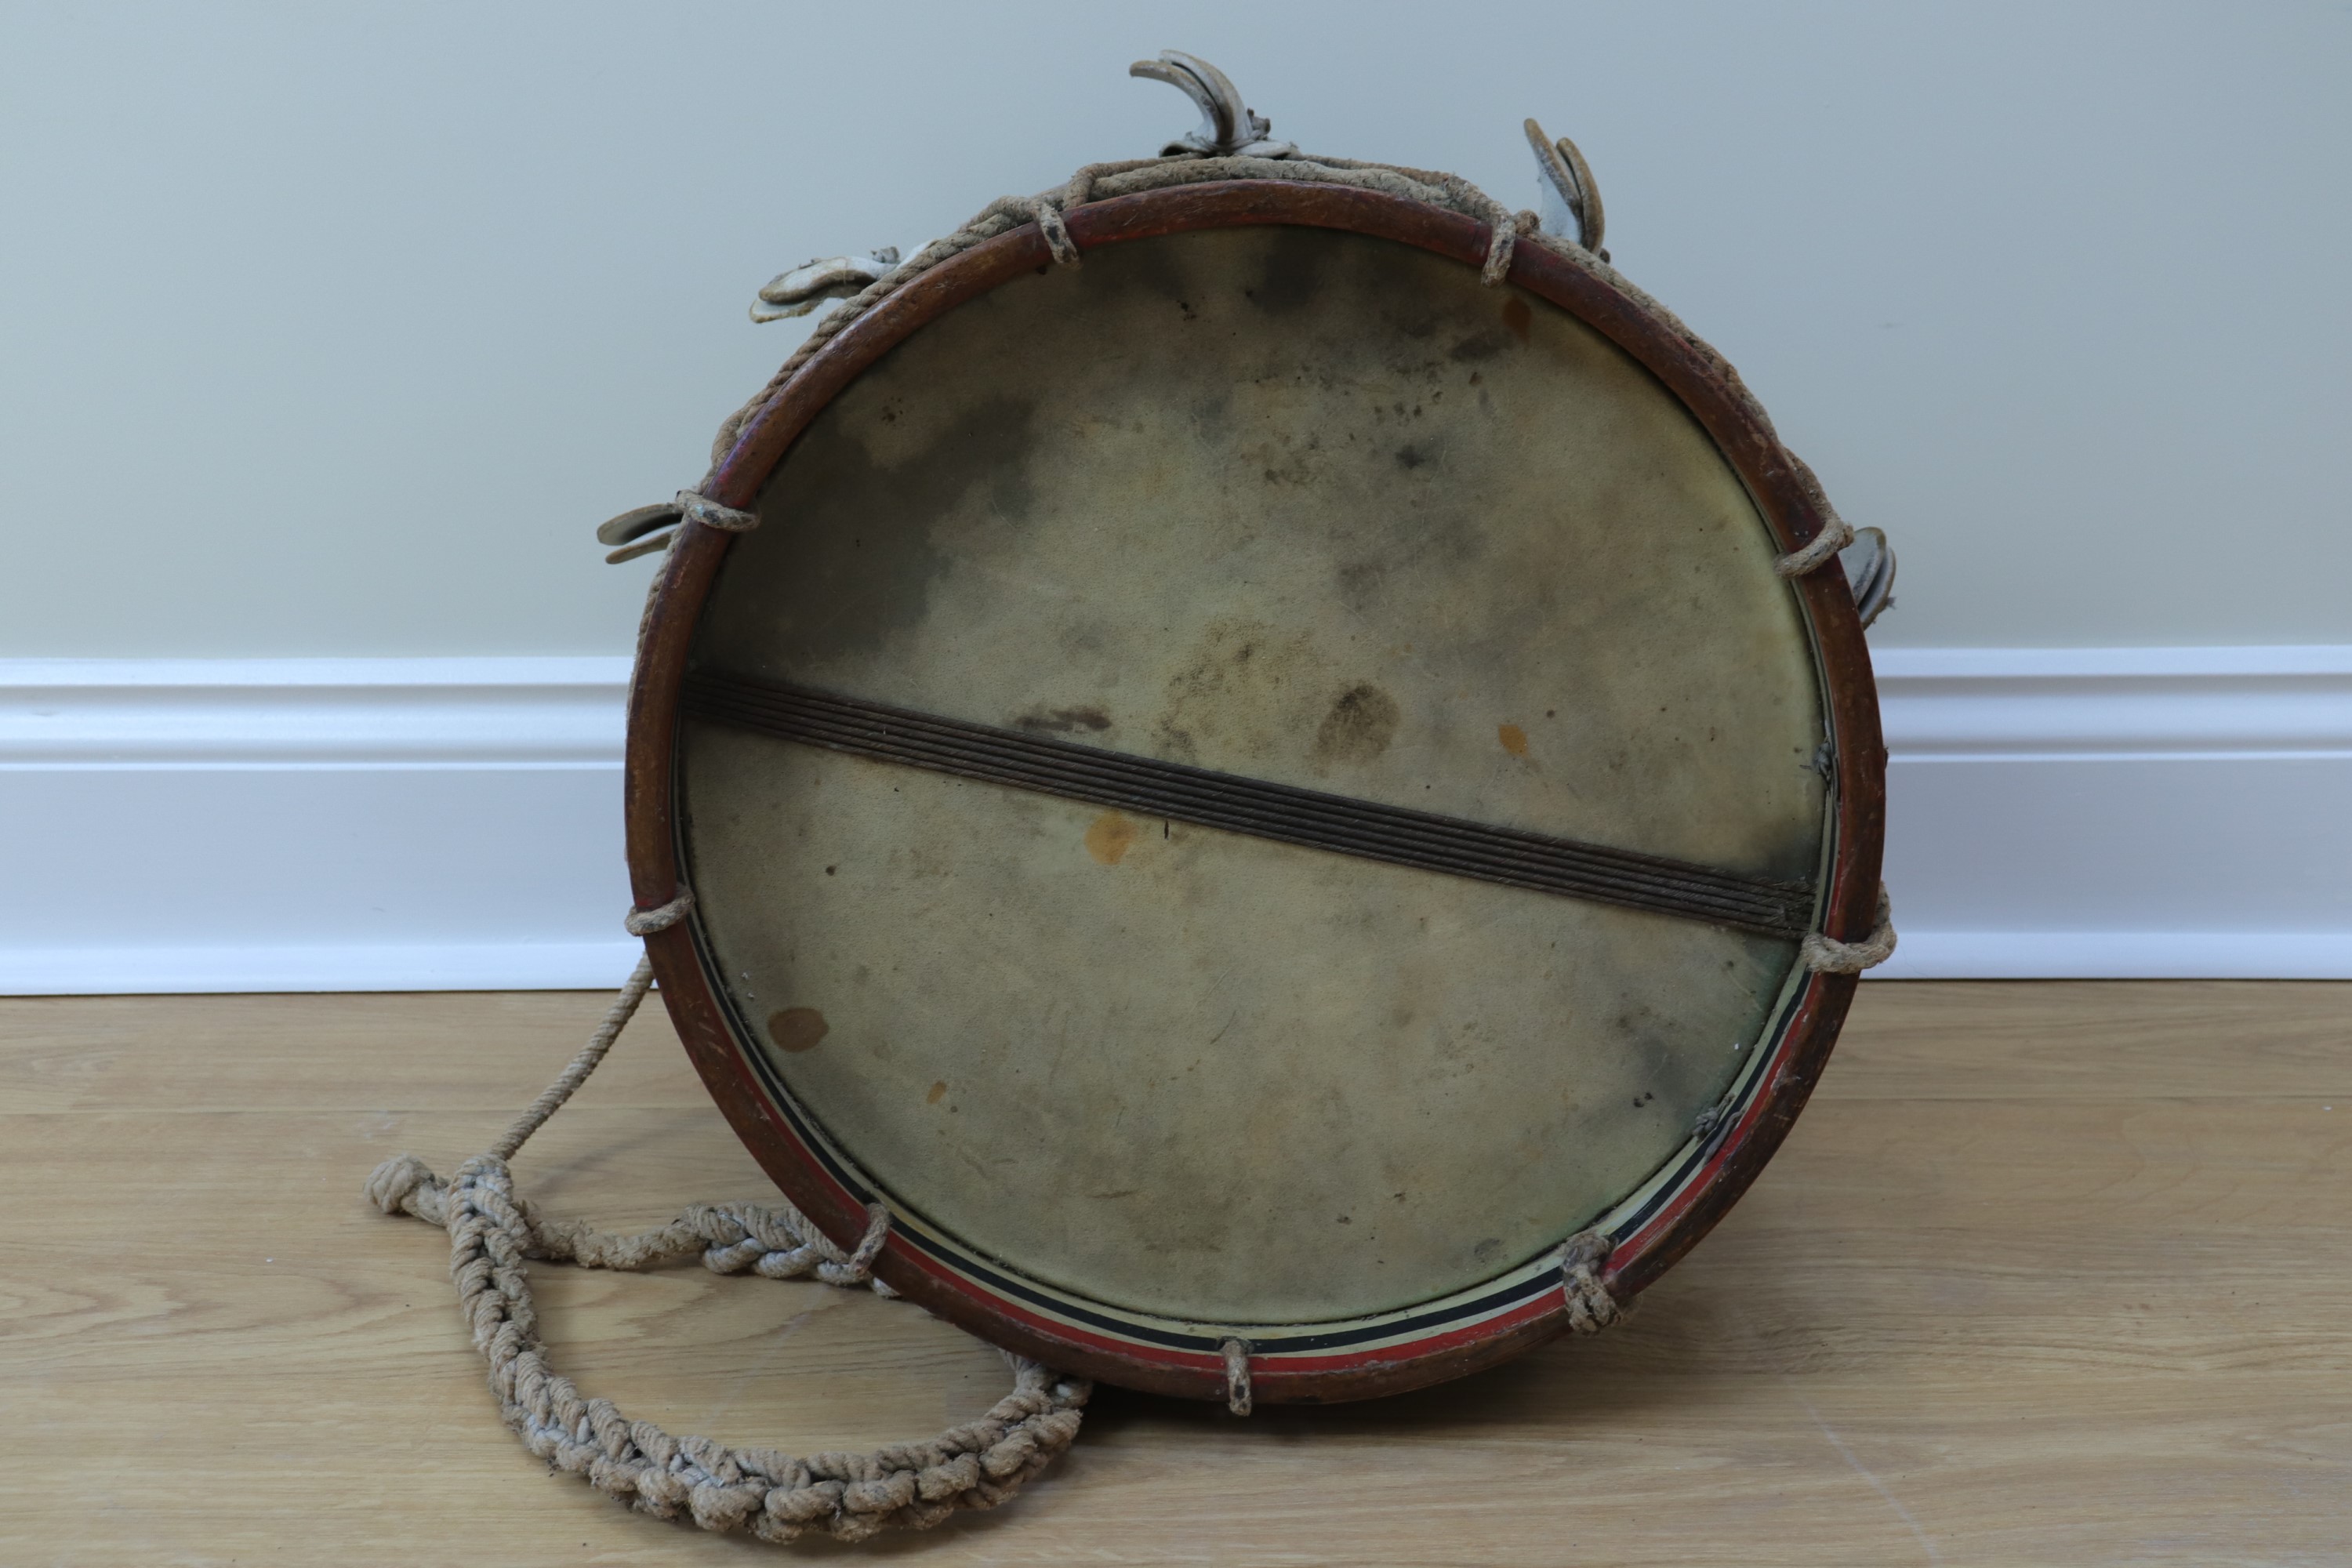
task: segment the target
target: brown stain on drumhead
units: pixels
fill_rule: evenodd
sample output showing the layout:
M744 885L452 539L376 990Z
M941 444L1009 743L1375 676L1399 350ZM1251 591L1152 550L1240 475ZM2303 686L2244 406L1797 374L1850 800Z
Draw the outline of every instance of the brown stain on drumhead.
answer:
M1401 722L1401 709L1393 698L1377 686L1367 683L1355 685L1339 695L1319 725L1312 751L1317 763L1370 763L1390 747Z
M1517 341L1524 343L1529 340L1532 317L1531 308L1524 298L1515 295L1504 304L1502 314L1505 326Z
M779 1049L791 1053L803 1052L815 1047L829 1033L829 1026L821 1011L809 1007L788 1007L770 1015L767 1026L770 1037Z
M931 1085L926 1096L926 1104L937 1104L947 1091L948 1086L944 1080L939 1080Z
M1528 742L1525 731L1516 724L1505 723L1498 726L1497 734L1499 742L1507 752L1515 757L1524 757L1528 754Z
M1084 840L1087 850L1097 862L1108 866L1118 865L1139 836L1139 829L1135 822L1116 811L1106 811L1087 827Z

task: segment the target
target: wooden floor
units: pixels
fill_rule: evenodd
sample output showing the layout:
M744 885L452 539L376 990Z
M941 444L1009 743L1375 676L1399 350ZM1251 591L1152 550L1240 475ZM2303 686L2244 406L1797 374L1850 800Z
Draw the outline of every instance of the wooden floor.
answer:
M1255 1417L1103 1390L1072 1453L1007 1510L861 1549L793 1548L829 1561L851 1549L944 1563L2350 1563L2352 1542L2352 985L2210 984L1869 984L1814 1105L1751 1195L1622 1329L1437 1391L1360 1406L1263 1411ZM441 1235L364 1207L359 1186L383 1155L414 1149L445 1171L482 1144L572 1051L604 999L565 994L32 1000L0 1006L0 1565L748 1563L773 1549L635 1516L529 1458L500 1426L454 1311ZM993 1354L913 1309L862 1294L682 1269L624 1278L542 1266L536 1273L560 1366L670 1428L805 1451L922 1436L986 1407L1004 1384ZM700 1093L656 1008L517 1167L552 1212L650 1223L688 1201L768 1190Z

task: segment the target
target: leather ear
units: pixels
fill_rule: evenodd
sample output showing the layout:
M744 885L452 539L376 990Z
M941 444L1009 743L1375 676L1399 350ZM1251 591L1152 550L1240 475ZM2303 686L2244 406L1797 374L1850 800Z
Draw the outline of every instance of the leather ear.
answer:
M1283 156L1295 150L1287 144L1270 142L1271 122L1247 107L1232 80L1212 63L1180 51L1163 50L1158 59L1135 62L1129 69L1131 77L1161 81L1182 90L1202 112L1202 124L1198 131L1171 142L1162 151L1163 157L1191 154Z
M635 508L613 518L597 528L596 536L599 542L608 546L625 545L651 532L677 522L683 514L677 502L670 501Z
M814 259L776 277L761 289L750 313L756 323L807 314L825 300L851 297L888 274L900 260L897 247L884 247L863 257L845 256Z
M1541 225L1546 233L1570 239L1605 261L1604 214L1597 185L1589 165L1570 138L1549 139L1537 121L1529 117L1523 125L1538 166Z

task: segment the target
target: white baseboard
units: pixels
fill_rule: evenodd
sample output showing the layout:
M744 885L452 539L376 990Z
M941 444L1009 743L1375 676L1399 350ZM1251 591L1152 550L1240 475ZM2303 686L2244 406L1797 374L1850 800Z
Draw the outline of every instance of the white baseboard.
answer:
M627 892L621 863L619 765L625 659L486 658L0 662L0 810L9 826L0 876L0 993L602 988L625 975L635 947L616 930ZM1885 649L1877 655L1891 763L1888 871L1904 942L1882 976L2352 977L2352 647L2157 649Z
M353 941L312 944L194 946L138 945L36 949L0 956L0 994L46 994L616 989L628 975L642 950L635 939L562 942L485 940L409 945Z
M2352 978L2352 931L2276 932L2105 931L1904 931L1897 959L1871 973L1872 979L2166 979L2207 978L2332 980Z
M1903 942L1881 977L2158 977L2352 978L2352 647L2093 649L1880 649L1874 655L1890 756L1887 873Z
M621 853L620 758L625 658L496 658L201 661L18 661L0 664L0 813L12 826L0 876L0 993L584 988L617 985L635 959L618 924L629 900Z

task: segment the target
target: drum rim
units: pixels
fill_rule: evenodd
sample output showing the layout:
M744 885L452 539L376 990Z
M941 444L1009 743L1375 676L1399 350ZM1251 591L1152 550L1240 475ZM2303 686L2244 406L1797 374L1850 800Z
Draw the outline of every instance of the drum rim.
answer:
M1601 264L1526 242L1515 247L1507 281L1573 314L1643 364L1698 422L1738 475L1782 551L1798 550L1827 525L1788 452L1731 368L1669 314ZM688 521L668 551L643 619L630 690L624 787L628 865L636 908L673 902L686 886L676 786L682 681L691 638L732 535ZM918 276L842 331L768 398L700 489L721 506L750 508L793 442L839 393L898 342L957 305L1053 261L1046 239L1033 222L975 246ZM1843 941L1860 941L1875 924L1883 834L1885 754L1867 645L1843 573L1826 568L1792 579L1815 658L1831 737L1836 795L1822 929ZM1621 1300L1644 1290L1714 1227L1759 1174L1803 1108L1833 1046L1857 983L1854 975L1813 973L1799 986L1766 1083L1674 1204L1618 1244L1601 1277ZM1337 185L1242 179L1118 196L1069 210L1066 226L1079 249L1187 231L1274 225L1329 228L1401 242L1477 268L1488 252L1486 224L1404 197ZM715 1101L768 1175L835 1243L853 1247L868 1225L866 1213L793 1131L753 1066L754 1043L736 1037L690 919L646 937L646 947L674 1025ZM918 1265L909 1247L888 1246L873 1271L906 1298L990 1342L1062 1369L1152 1393L1224 1398L1227 1373L1217 1355L1121 1346L1008 1308L1002 1298ZM1565 1303L1557 1296L1530 1309L1330 1365L1288 1367L1274 1357L1252 1364L1255 1397L1275 1402L1329 1402L1402 1392L1496 1364L1566 1331Z

